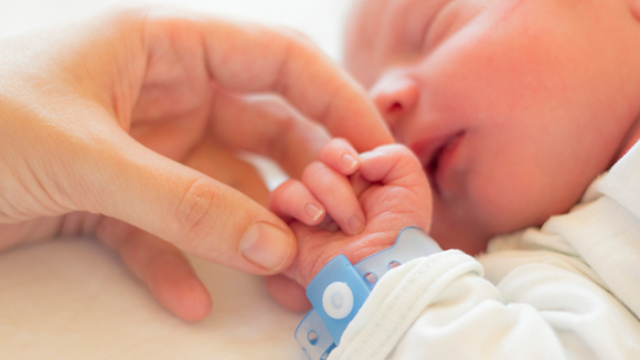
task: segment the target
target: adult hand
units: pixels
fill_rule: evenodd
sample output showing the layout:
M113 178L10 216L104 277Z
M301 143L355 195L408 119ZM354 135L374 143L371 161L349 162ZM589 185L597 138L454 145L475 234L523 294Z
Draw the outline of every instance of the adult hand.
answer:
M160 10L134 10L111 15L83 25L46 33L32 34L0 43L0 238L5 246L27 240L46 238L60 233L93 232L115 250L165 307L186 320L197 320L209 313L212 301L179 249L211 261L256 274L273 274L289 267L296 254L295 238L286 224L259 204L226 184L240 181L237 188L254 189L256 198L265 197L254 172L224 151L242 149L270 156L292 173L298 175L326 140L305 118L324 125L332 134L350 139L359 151L392 141L391 137L362 90L307 40L294 32ZM288 106L284 114L244 95L276 92Z

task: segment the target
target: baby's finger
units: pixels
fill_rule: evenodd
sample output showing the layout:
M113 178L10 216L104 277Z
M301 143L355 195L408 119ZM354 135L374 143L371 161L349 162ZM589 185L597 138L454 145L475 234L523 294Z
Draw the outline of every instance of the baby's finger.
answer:
M365 228L365 217L358 200L347 178L321 162L316 161L308 166L304 172L302 178L303 182L311 192L324 206L327 212L346 234L353 235L360 233Z
M320 149L317 159L343 175L351 175L357 170L359 163L359 159L357 151L353 148L349 142L340 138L335 138Z
M326 212L323 206L312 194L305 185L299 181L291 178L274 190L270 197L269 208L275 214L284 219L293 218L309 226L314 226L320 223L323 219Z
M407 148L401 145L395 144L381 146L371 151L360 154L360 163L359 172L363 178L370 182L380 182L384 184L392 184L400 186L409 187L417 185L425 185L428 189L428 183L421 164L414 154Z

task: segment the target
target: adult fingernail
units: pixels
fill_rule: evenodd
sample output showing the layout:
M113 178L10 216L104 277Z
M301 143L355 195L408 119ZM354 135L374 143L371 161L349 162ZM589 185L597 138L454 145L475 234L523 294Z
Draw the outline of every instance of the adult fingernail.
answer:
M324 211L319 207L312 203L307 203L305 206L305 210L308 215L310 216L312 221L316 221L317 220L323 215Z
M357 234L361 232L363 230L364 226L364 222L356 215L352 215L348 220L348 224L353 233L353 234Z
M352 156L349 154L344 154L342 157L342 161L345 166L346 166L348 170L352 170L356 167L357 163L356 159Z
M288 258L292 248L292 239L290 235L279 228L266 222L256 222L247 229L241 241L240 249L242 254L247 260L268 270L278 270Z

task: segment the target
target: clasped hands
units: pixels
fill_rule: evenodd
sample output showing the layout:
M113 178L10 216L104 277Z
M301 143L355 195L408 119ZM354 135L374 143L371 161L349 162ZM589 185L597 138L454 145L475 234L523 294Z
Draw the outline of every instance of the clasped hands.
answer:
M302 36L292 31L239 23L198 15L153 9L140 9L115 13L86 23L43 33L30 34L0 42L0 238L0 247L64 235L91 234L115 250L164 307L185 320L201 320L212 308L209 295L181 251L254 274L286 273L268 278L269 289L291 297L275 297L294 310L308 306L299 291L324 263L340 251L355 259L392 244L399 228L410 225L428 227L430 204L426 179L408 151L396 146L382 149L391 153L382 156L360 155L355 150L365 151L393 140L363 89ZM302 176L302 182L289 181L272 196L271 212L266 209L268 192L254 169L234 155L242 150L269 156L294 178ZM319 123L333 135L348 139L355 146L339 140L329 142ZM309 203L317 208L310 219L299 211ZM315 228L327 212L339 227L326 220L322 231ZM353 162L345 169L343 154L350 154ZM255 97L267 93L278 97ZM304 168L319 155L318 162Z
M428 231L431 219L431 196L429 184L418 158L407 148L398 144L381 146L360 155L346 140L334 139L320 150L317 160L307 166L300 180L291 179L280 186L271 195L269 208L289 224L298 241L298 255L291 266L281 274L266 278L267 287L273 297L286 307L298 311L311 308L303 290L318 272L335 256L343 253L353 264L374 253L392 246L402 228L410 226L418 227Z

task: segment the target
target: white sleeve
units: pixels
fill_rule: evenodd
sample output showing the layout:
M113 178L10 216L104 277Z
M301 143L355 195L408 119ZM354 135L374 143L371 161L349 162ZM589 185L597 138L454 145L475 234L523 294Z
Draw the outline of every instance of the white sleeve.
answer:
M389 272L382 278L343 335L340 344L331 354L329 359L584 359L640 359L640 325L634 315L611 294L582 274L560 257L549 253L548 261L541 261L539 252L535 253L536 262L520 262L495 285L483 278L483 267L477 260L457 250L451 250L407 263Z

